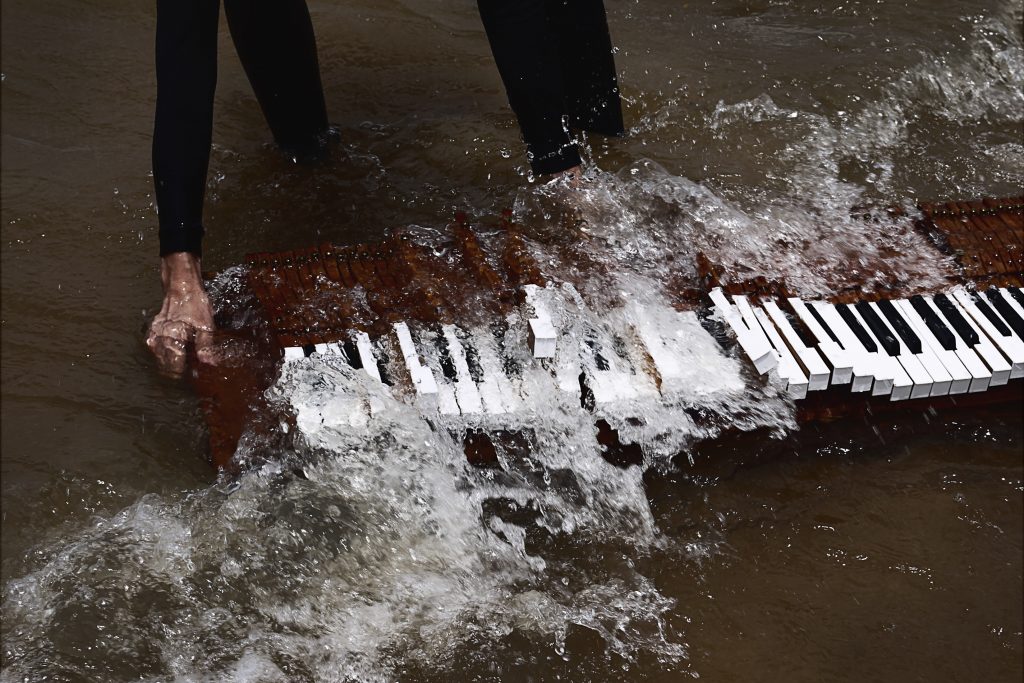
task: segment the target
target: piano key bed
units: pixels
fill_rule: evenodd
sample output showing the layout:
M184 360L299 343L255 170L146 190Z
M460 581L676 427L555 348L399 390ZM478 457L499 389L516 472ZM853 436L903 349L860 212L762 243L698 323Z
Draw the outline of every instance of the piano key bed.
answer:
M1022 266L1024 200L1014 199L923 205L916 227L959 266L961 278L940 292L857 293L853 288L834 298L808 298L774 281L722 281L712 264L702 268L702 284L671 300L652 296L621 307L610 320L570 282L549 280L517 228L505 224L500 241L483 244L481 236L463 222L454 226L449 243L424 244L400 234L373 246L337 247L330 245L299 251L249 256L247 281L270 331L262 351L289 367L317 361L344 364L371 385L410 405L438 426L465 434L468 451L484 432L528 424L538 396L561 397L563 404L591 414L607 434L609 416L628 417L660 402L683 401L698 393L743 391L752 378L789 394L805 419L826 418L854 410L907 402L956 404L973 397L1021 401L1024 372L1024 298ZM240 428L219 399L204 401L217 465L229 462ZM371 424L382 403L364 397L345 402L340 421L352 430ZM200 397L226 394L225 387L199 382Z

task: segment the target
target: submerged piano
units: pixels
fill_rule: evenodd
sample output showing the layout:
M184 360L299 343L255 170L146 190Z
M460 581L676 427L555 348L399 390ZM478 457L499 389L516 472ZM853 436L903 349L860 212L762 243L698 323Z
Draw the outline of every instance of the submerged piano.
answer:
M806 420L914 401L923 406L973 401L1021 400L1024 374L1024 198L921 205L915 224L936 260L951 259L956 264L944 288L919 292L905 282L865 292L854 284L832 297L811 299L789 290L784 282L730 275L703 253L696 256L696 270L659 284L610 274L595 253L566 243L541 253L510 221L489 231L474 230L460 217L445 239L419 240L400 233L374 245L318 248L249 256L244 282L250 294L246 319L244 362L199 370L193 377L211 432L211 456L219 467L228 466L240 435L256 423L265 390L282 370L313 362L340 364L357 373L365 390L346 387L331 405L291 416L298 425L329 422L341 430L370 429L389 397L414 408L435 426L461 436L471 458L488 459L490 433L528 425L538 396L553 397L593 416L603 443L618 439L608 417L641 420L660 404L685 403L687 395L720 392L725 401L752 381L791 395ZM864 215L864 220L910 220L883 212ZM548 274L555 260L559 277Z

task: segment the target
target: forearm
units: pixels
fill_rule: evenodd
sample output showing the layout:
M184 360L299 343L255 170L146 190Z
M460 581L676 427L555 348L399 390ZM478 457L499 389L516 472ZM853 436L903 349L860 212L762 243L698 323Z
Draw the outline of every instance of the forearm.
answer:
M216 79L216 52L219 3L215 0L157 0L157 34L156 45L157 101L153 141L153 171L159 217L161 256L179 252L200 254L203 231L202 211L212 132L213 104Z

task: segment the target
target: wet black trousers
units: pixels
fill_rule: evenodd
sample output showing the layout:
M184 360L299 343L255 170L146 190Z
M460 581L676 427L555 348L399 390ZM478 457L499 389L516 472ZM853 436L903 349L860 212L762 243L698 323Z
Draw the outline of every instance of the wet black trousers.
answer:
M157 0L156 70L157 74L157 100L153 147L153 171L159 214L161 255L181 251L200 254L203 231L202 212L212 133L214 93L217 73L217 44L219 0ZM294 154L304 154L320 145L328 126L312 24L305 0L224 0L226 18L235 47L277 144Z
M479 11L511 106L518 119L534 174L544 174L566 170L580 163L579 151L570 138L569 130L584 130L610 136L621 136L625 133L611 42L603 0L478 0Z
M617 136L624 132L611 43L602 0L479 0L479 9L511 105L519 121L534 173L553 173L580 164L579 153L568 134L570 128ZM153 169L159 215L161 255L182 251L200 254L203 234L202 211L210 151L216 78L219 0L157 0L157 34L156 45L157 101L153 148ZM224 0L226 17L234 44L277 144L300 156L319 146L328 126L313 29L305 0Z

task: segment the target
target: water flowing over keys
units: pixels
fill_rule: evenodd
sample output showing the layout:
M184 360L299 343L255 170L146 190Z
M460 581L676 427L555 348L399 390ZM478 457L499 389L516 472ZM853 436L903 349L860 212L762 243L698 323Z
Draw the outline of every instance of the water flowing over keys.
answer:
M417 394L438 394L438 386L431 370L427 367L423 366L407 325L403 322L395 324L394 328L407 370Z
M440 429L476 431L528 429L535 410L575 411L645 426L661 410L690 421L676 410L695 396L720 396L723 403L735 401L736 391L775 392L798 404L801 415L835 414L861 406L991 395L1024 376L1024 299L1015 253L999 251L1024 233L1020 200L987 200L973 204L923 205L917 228L932 238L935 259L945 251L962 269L963 281L925 293L897 284L892 291L859 296L856 281L842 294L803 296L779 282L757 277L748 282L698 258L698 280L683 288L646 281L639 285L602 271L601 264L562 264L563 271L590 274L571 282L542 267L579 254L558 246L540 260L535 256L551 248L532 244L512 226L484 241L465 223L453 227L451 240L443 248L398 234L378 244L344 247L328 246L250 257L249 284L282 350L285 367L344 362L366 385L328 405L320 418L306 410L302 425L342 424L369 430L389 399L407 402ZM755 371L745 377L739 370L745 362Z

